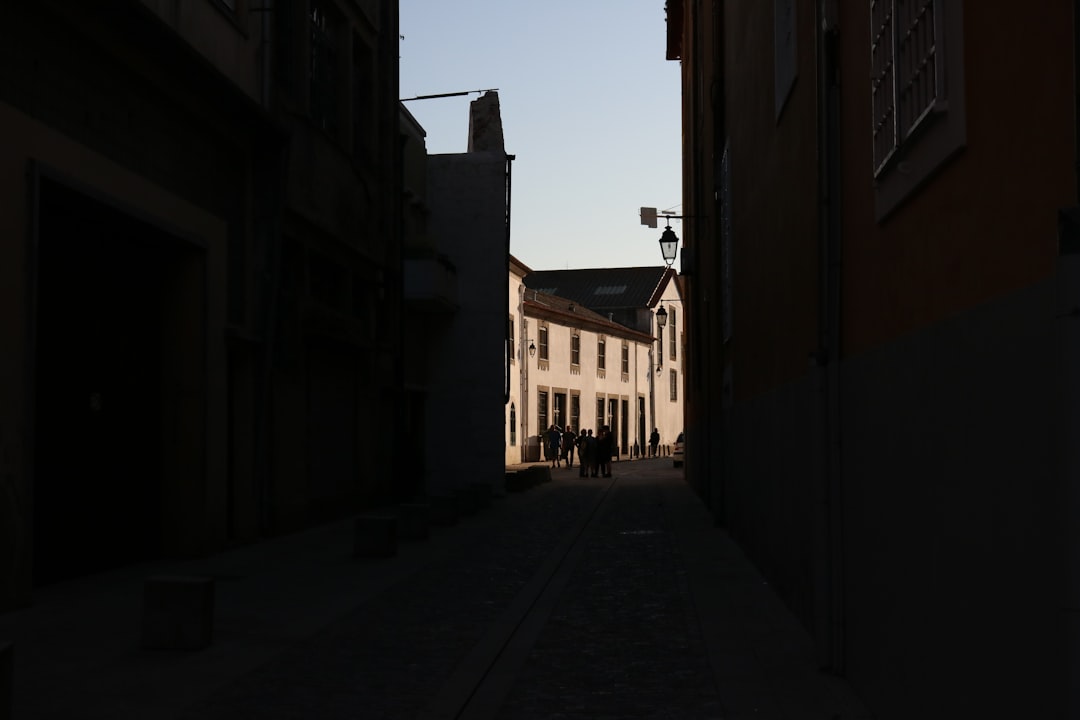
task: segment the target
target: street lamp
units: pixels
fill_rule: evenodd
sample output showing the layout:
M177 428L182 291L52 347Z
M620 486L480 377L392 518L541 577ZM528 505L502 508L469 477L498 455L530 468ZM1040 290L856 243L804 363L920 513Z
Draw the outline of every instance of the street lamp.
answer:
M671 267L676 257L679 239L668 225L660 238L659 242L663 258L667 266Z
M528 350L530 357L535 357L536 353L536 347L535 345L531 340L530 343Z

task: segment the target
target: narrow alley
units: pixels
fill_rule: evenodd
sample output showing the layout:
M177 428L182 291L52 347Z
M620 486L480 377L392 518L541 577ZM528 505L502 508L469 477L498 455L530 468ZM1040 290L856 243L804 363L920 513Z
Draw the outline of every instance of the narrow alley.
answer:
M809 640L737 548L714 525L702 505L667 459L616 463L613 478L580 479L576 470L552 469L553 481L491 501L491 505L446 527L433 527L430 540L400 544L395 558L364 560L351 558L351 524L340 523L176 566L140 565L43 589L34 607L0 616L0 635L15 640L15 718L507 718L866 718L844 684L818 671ZM216 579L214 639L210 648L192 652L141 650L138 640L142 578L155 574L202 575Z

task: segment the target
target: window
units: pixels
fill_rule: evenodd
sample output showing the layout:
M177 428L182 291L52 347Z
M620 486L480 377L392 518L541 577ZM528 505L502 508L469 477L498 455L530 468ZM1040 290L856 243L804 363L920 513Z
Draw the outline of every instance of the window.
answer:
M670 384L670 400L675 403L678 399L678 375L676 370L669 370Z
M507 339L508 337L508 354L511 362L514 362L516 355L515 342L516 344L515 335L515 320L512 315L508 317Z
M571 365L580 365L580 336L577 332L573 332L571 339Z
M309 75L310 97L310 115L313 123L318 127L336 136L338 128L338 88L339 76L338 39L341 21L336 8L326 0L311 0L309 17L310 35L310 60Z
M871 0L870 48L873 167L877 219L882 220L966 143L960 3L943 0Z
M548 429L548 392L540 389L537 393L537 417L538 421L537 428L537 434L541 434Z
M580 422L580 396L576 394L572 394L570 400L570 420L571 426L575 431L579 432L581 431Z
M548 328L546 324L538 326L538 355L540 360L546 361L549 359L548 344Z
M624 341L621 348L621 371L624 380L628 380L629 376L629 350L628 343Z
M604 398L598 397L596 401L596 423L595 427L597 431L605 424L604 418L605 406Z
M372 119L373 109L375 105L373 78L374 70L373 53L370 47L359 34L354 33L352 47L352 112L353 154L360 161L368 157L376 139L374 135L375 128Z
M600 337L598 340L597 351L597 369L602 371L606 369L606 341L604 337Z
M517 442L517 417L515 404L512 402L510 406L510 417L509 421L510 433L510 446L516 446Z
M676 330L676 312L675 308L669 308L668 324L670 329L670 358L673 362L677 357L677 352L678 338Z

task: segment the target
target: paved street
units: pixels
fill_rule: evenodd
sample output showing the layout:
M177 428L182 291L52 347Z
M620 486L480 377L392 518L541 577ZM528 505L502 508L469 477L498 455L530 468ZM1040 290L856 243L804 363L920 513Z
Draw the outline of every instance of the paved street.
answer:
M41 591L35 608L0 616L0 641L15 641L15 718L328 718L680 718L867 718L840 682L818 672L806 637L734 545L718 530L668 459L616 463L613 478L578 479L577 470L553 469L553 481L503 498L453 526L433 528L431 540L402 544L397 557L381 560L351 559L351 524L342 523L200 561L165 567L132 568ZM140 579L157 571L216 577L215 638L212 647L198 652L147 651L138 649Z

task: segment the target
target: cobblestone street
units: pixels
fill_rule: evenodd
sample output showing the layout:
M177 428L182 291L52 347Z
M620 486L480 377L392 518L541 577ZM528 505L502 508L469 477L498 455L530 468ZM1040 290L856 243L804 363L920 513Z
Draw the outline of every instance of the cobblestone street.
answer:
M115 607L117 598L138 592L138 575L106 575L45 595L38 609L0 616L0 636L16 639L16 717L239 719L438 718L536 720L543 718L727 718L868 718L841 683L818 672L807 638L738 551L711 522L702 505L667 459L616 463L613 478L579 478L575 470L552 469L553 481L511 494L450 527L434 528L430 540L402 545L397 557L380 560L345 559L349 527L342 525L268 543L197 564L157 570L206 573L220 578L214 647L182 654L140 651L129 641L131 616Z

